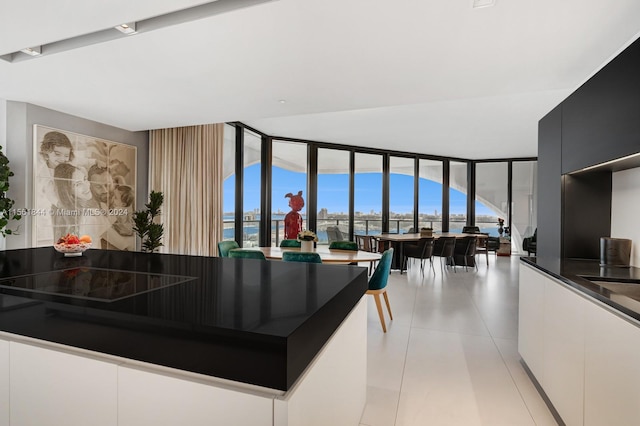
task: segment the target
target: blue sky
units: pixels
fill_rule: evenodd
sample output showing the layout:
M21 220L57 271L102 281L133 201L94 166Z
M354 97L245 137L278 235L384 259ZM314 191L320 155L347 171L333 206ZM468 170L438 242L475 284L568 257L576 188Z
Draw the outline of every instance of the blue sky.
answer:
M348 212L348 174L326 174L318 177L318 186L320 190L318 196L318 209L325 208L330 212ZM306 202L306 174L289 171L275 167L273 171L273 189L272 210L289 212L288 199L283 196L287 193L296 193L301 189ZM376 173L356 174L355 203L355 210L367 213L371 210L379 212L381 208L381 173ZM409 213L413 207L413 177L392 173L391 180L390 210L397 213ZM259 207L260 187L260 165L256 164L245 169L244 211L248 211ZM441 212L441 184L428 180L420 179L420 211L426 213ZM450 213L466 213L466 195L456 190L450 190ZM234 201L234 176L224 181L224 212L233 211ZM482 204L476 202L476 215L494 215L492 211Z

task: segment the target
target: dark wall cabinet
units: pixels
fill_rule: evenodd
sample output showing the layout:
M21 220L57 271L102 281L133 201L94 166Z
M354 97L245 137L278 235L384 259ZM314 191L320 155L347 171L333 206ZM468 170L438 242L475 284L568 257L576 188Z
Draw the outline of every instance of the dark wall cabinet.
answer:
M569 173L590 166L629 155L640 151L640 43L636 41L566 99L562 104L562 173Z
M542 257L560 258L561 253L561 219L562 215L561 156L562 139L561 141L562 107L559 105L539 121L538 132L539 136L538 151L538 222L537 245L537 256Z
M542 119L539 124L538 165L538 239L537 256L551 258L580 258L599 259L599 238L611 235L611 196L612 168L572 173L584 168L640 152L640 40L637 40Z

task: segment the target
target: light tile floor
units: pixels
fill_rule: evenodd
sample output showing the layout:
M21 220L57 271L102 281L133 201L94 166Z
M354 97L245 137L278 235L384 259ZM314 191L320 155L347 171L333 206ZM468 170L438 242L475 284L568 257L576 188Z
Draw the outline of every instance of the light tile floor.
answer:
M421 277L418 262L414 263L406 275L394 270L389 277L388 292L394 320L387 323L388 332L383 334L372 297L368 303L368 379L367 402L361 421L361 426L488 425L494 426L549 425L557 424L521 365L517 350L518 310L518 277L519 257L497 257L490 254L488 267L482 257L477 270L458 268L456 274L451 270L441 271L439 259L434 259L435 273L428 271Z

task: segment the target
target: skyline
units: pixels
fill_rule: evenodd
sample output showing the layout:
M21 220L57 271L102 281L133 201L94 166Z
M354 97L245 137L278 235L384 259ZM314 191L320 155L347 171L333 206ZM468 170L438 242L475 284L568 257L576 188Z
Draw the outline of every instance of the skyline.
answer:
M318 178L318 187L317 202L318 210L326 208L329 213L344 213L348 211L349 189L349 174L320 174ZM307 173L294 172L273 166L272 181L272 212L278 211L289 212L288 199L283 196L288 192L295 193L302 189L305 202L304 212L306 212L306 195ZM354 211L366 213L371 211L380 212L382 203L382 173L357 173L355 179ZM413 214L413 177L394 173L390 177L390 185L393 189L390 195L389 211L398 214ZM442 183L420 178L419 191L419 214L441 214L441 203ZM260 208L260 163L244 168L244 211L248 212ZM235 211L235 182L233 174L223 183L223 211ZM466 214L466 194L452 188L450 188L450 214ZM498 216L498 214L476 200L476 216Z

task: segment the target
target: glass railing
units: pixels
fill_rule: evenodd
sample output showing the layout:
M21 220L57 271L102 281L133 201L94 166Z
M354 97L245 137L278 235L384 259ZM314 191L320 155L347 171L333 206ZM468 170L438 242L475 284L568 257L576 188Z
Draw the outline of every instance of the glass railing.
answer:
M338 226L345 239L348 238L349 223L347 219L341 218L317 219L317 226L318 244L326 246L329 242L326 226ZM380 235L382 228L382 221L378 219L356 219L354 223L354 233L358 235ZM255 247L259 245L259 220L245 220L243 224L243 247ZM284 219L272 220L271 233L272 246L278 246L284 237ZM392 218L389 222L389 233L407 233L413 226L413 221ZM480 232L486 233L490 236L499 237L498 227L497 223L482 222L475 224L480 228ZM224 239L234 239L235 233L234 221L226 220L222 222ZM442 222L433 220L419 222L419 228L430 227L436 232L442 232ZM461 233L466 221L450 221L450 233ZM512 238L512 253L521 253L521 239L516 232L516 238ZM504 232L501 236L508 236Z

